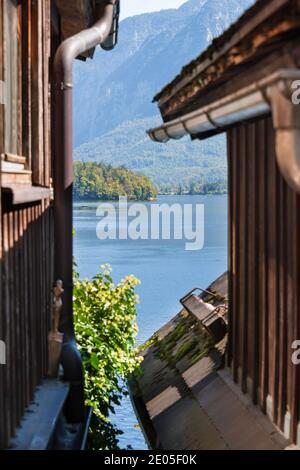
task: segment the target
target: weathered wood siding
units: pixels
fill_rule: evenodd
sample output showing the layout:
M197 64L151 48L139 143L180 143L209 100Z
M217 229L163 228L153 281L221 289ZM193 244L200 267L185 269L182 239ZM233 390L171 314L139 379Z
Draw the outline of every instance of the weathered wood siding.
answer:
M4 73L3 54L3 9L1 3L0 5L0 80L3 85L4 77ZM0 154L3 153L4 149L4 104L0 102Z
M5 146L5 128L9 125L13 126L13 135L18 136L14 145L17 153L9 158L16 163L24 156L26 160L24 173L27 179L22 179L23 175L16 172L13 190L17 194L18 205L13 205L13 198L8 196L7 190L12 189L1 171L0 246L1 261L0 306L0 339L6 343L6 365L0 365L0 449L9 446L10 438L14 435L26 408L33 399L36 387L41 383L47 372L47 340L51 311L50 307L53 278L54 253L53 242L53 212L50 191L45 192L46 196L40 196L40 200L28 203L28 194L37 187L49 188L51 184L51 128L50 83L51 9L51 0L40 1L32 0L18 2L13 0L11 4L17 10L18 64L17 74L12 77L11 70L6 70L5 49L8 45L9 38L5 36L4 20L5 8L11 0L0 0L0 79L8 83L11 79L17 83L18 119L8 124L4 106L0 105L0 152L5 160L9 151Z
M25 409L33 398L35 390L47 373L47 340L50 318L51 288L53 280L53 238L52 207L47 200L35 204L15 206L13 209L2 207L2 243L1 250L2 278L0 292L2 300L2 306L0 318L0 338L6 342L6 365L1 367L0 420L0 448L6 447L20 422Z
M242 124L228 131L229 189L229 261L230 283L230 334L228 358L235 381L240 383L243 390L252 396L253 402L258 404L282 430L290 431L290 436L296 441L300 410L299 403L300 366L292 365L292 342L300 337L299 322L300 318L299 303L300 299L299 286L300 262L300 197L290 189L282 177L276 165L274 133L271 116L252 123Z

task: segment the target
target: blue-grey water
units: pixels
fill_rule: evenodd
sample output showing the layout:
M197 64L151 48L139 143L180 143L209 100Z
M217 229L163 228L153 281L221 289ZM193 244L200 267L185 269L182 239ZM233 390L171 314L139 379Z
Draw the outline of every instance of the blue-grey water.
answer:
M143 342L180 310L179 299L186 293L194 287L205 287L227 269L227 196L160 196L157 202L170 204L194 204L204 204L205 215L204 248L198 251L185 251L185 240L98 240L96 232L96 226L100 219L96 214L97 203L74 203L74 220L75 232L74 247L75 255L81 277L91 277L95 275L103 263L110 263L113 269L112 275L116 283L127 274L134 274L142 281L136 292L140 295L140 303L137 308L139 331L138 342ZM137 420L133 411L129 398L125 398L112 419L124 433L120 439L120 445L123 449L129 446L136 450L147 448L142 434L137 425ZM152 203L146 203L148 210Z

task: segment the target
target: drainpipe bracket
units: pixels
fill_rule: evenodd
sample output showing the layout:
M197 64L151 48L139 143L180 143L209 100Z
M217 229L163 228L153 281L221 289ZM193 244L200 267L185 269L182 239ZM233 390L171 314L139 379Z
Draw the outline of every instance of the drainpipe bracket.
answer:
M73 84L72 83L62 82L60 84L60 90L63 91L68 89L72 89L73 88Z
M206 112L205 115L207 119L214 128L217 129L222 130L223 128L223 126L219 125L211 116L209 112Z
M0 80L0 105L5 105L6 103L6 83L4 81Z

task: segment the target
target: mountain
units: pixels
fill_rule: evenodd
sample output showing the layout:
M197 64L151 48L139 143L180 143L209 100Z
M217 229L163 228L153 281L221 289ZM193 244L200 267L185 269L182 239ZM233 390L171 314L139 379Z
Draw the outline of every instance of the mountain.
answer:
M119 44L110 54L98 49L94 59L85 63L77 62L74 68L74 108L75 122L74 143L76 148L75 157L86 160L90 157L94 160L126 165L130 169L145 171L148 176L154 175L156 184L165 183L168 179L188 176L189 172L188 168L199 174L200 157L199 150L208 166L201 174L206 177L213 176L217 164L212 158L210 173L208 157L214 146L213 159L219 158L220 173L225 178L225 169L224 158L225 152L224 139L218 138L215 145L208 143L192 143L187 140L163 145L151 143L145 135L145 130L150 126L158 112L157 107L151 102L154 94L179 73L182 67L198 55L203 49L247 8L252 4L254 0L189 0L178 9L171 9L158 12L139 15L123 20L120 25ZM127 143L120 146L122 139ZM168 171L173 173L168 176Z
M153 181L161 191L176 189L180 185L184 188L188 188L191 181L214 182L226 179L226 169L225 136L221 135L204 141L191 141L189 137L184 138L179 141L171 141L167 144L153 143L145 133L145 129L158 125L159 117L151 117L138 120L133 120L124 122L113 130L95 139L91 142L82 145L75 150L75 159L81 161L105 162L114 166L125 166L129 169L142 173Z

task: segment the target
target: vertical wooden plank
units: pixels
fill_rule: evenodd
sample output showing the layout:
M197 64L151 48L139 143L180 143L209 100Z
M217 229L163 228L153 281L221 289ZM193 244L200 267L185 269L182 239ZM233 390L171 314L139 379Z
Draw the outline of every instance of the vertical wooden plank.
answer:
M9 287L9 250L8 221L8 215L5 211L2 216L3 228L3 276L6 281L3 286L2 294L3 294L2 310L4 318L4 340L6 344L6 365L4 369L4 377L3 396L4 400L3 439L6 446L12 431L12 425L11 421L12 409L12 401L10 392L11 390L11 379L10 368L12 364L12 356L11 338L9 333L11 328L10 308Z
M258 121L259 148L258 157L258 180L260 183L257 188L258 194L258 230L259 234L258 245L258 302L259 324L259 346L258 350L259 358L259 403L264 412L266 411L266 399L268 392L268 341L267 288L267 231L268 227L267 220L267 206L268 202L267 197L268 178L267 167L266 129L266 119Z
M286 347L287 349L286 353L287 357L287 382L286 386L287 390L287 411L291 416L294 412L294 397L293 382L294 366L291 359L292 352L291 347L294 340L297 339L295 335L294 313L295 297L296 294L294 284L295 281L294 276L295 252L295 248L294 244L295 240L295 230L297 217L294 203L295 199L295 193L289 188L287 188L287 203L286 207L287 217L287 237L286 241L287 257L286 263L287 277L286 293L287 309L286 317L287 325L287 343ZM294 433L293 426L292 423L289 428L290 434Z
M254 263L252 267L252 271L254 291L253 295L254 297L253 306L254 312L253 335L253 360L254 366L253 377L253 393L252 397L255 404L258 404L259 400L259 345L260 323L259 298L259 266L258 262L259 256L259 231L258 227L260 207L259 202L259 184L263 184L263 182L260 183L259 174L259 160L260 160L263 148L261 144L260 128L257 122L254 125L255 138L254 155L253 154L254 162L254 167L253 172L255 184L255 190L254 213L253 221L254 227L253 231L254 239Z
M33 289L33 285L34 277L33 279L34 259L32 249L32 242L33 220L32 211L30 205L27 208L27 241L28 263L27 269L28 289L28 296L29 300L28 305L28 327L30 332L29 349L29 360L32 365L29 369L30 377L30 400L34 399L33 398L33 392L35 385L36 362L34 340L35 342L34 336L35 332L34 328L33 313L35 305L34 306Z
M7 283L7 296L8 302L7 317L9 326L7 329L7 336L9 339L10 348L9 359L9 364L6 365L9 370L8 375L8 389L10 405L9 407L10 411L10 425L11 435L15 432L17 421L17 405L16 388L17 384L16 355L16 345L15 330L16 326L15 319L15 303L14 280L15 269L13 246L14 241L13 232L13 214L11 211L7 213L6 225L7 237L7 255L8 261L6 274L5 278Z
M22 123L23 119L22 112L23 95L22 97L23 87L22 83L23 79L22 74L23 43L22 18L23 3L19 3L17 6L17 42L17 96L17 126L18 130L17 135L17 155L23 155L22 151L23 144L22 134L23 136Z
M46 297L47 307L46 330L47 337L46 354L46 368L48 371L48 335L50 328L51 324L50 324L52 312L51 308L52 298L52 285L53 281L52 276L52 266L54 255L52 251L52 238L51 234L52 214L50 203L48 200L46 203L46 258L51 260L48 267L47 272L47 284Z
M50 285L51 260L48 264L48 260L50 260L50 254L48 248L51 242L48 231L48 201L44 200L42 203L42 212L43 216L42 221L42 234L43 244L42 242L43 249L42 256L43 262L42 266L44 267L43 274L43 305L44 309L43 314L43 345L42 343L43 351L43 356L44 360L43 365L43 376L47 375L48 363L48 343L49 321L51 315L51 311L49 303L49 297L51 288Z
M238 281L239 297L238 313L239 317L239 365L240 369L239 373L240 377L240 382L243 392L247 392L247 385L246 381L247 377L247 312L248 308L247 283L247 241L248 237L247 232L247 218L246 213L247 209L246 204L247 179L246 170L246 130L244 125L240 125L237 130L239 163L239 170L237 190L239 197L239 214L238 212L239 223L239 277Z
M50 17L51 7L50 0L45 0L42 3L43 8L42 12L43 20L43 84L44 92L43 96L44 116L44 120L43 124L44 130L44 184L49 187L50 185L50 167L51 163L50 158L50 121L51 118L50 113L50 100L49 77L49 65L50 57L51 49L50 51L51 39L50 37L51 33L51 24Z
M37 222L36 215L36 209L35 205L30 206L31 216L31 256L33 261L32 265L31 280L31 290L30 288L32 303L31 322L33 345L33 355L34 371L32 393L33 393L35 388L38 384L39 380L39 359L37 343L38 339L38 318L36 317L36 313L39 309L38 296L37 262L39 261L37 257L37 248L36 227Z
M3 83L4 81L4 29L3 8L4 5L2 1L0 4L0 79ZM0 103L0 154L4 153L4 134L5 133L4 126L4 103Z
M30 68L31 46L30 40L31 22L30 10L31 2L30 0L22 3L22 155L27 156L27 168L31 170L31 79Z
M43 262L42 266L43 270L42 274L43 278L43 299L42 297L43 307L42 327L43 339L42 345L43 353L43 373L42 371L43 377L46 373L47 361L47 354L45 346L47 343L47 316L51 313L47 311L47 282L48 278L47 273L48 269L47 265L46 246L46 217L47 217L45 201L42 201L42 258Z
M32 159L32 178L34 184L44 185L44 167L43 163L44 147L44 125L43 127L44 117L43 107L44 99L43 76L43 67L42 20L42 3L36 0L32 0L31 5L31 105Z
M42 244L43 240L42 235L42 213L41 202L35 206L36 224L35 230L36 230L35 236L36 244L36 251L35 255L36 259L36 283L37 305L37 309L35 313L37 325L37 351L39 359L38 362L38 374L37 383L40 384L43 376L44 352L42 345L45 341L44 333L43 329L44 311L44 298L43 285L44 281L43 276L43 269L45 261L42 255Z
M238 145L237 138L238 134L236 129L232 129L227 132L228 150L228 154L229 198L229 225L228 223L229 233L230 252L229 261L229 313L229 340L231 368L234 380L238 382L239 356L239 303L239 290L238 286L239 278L239 239L238 235L239 231L239 199L237 196L237 191L239 162L237 149Z
M20 231L21 247L21 278L20 282L22 287L22 295L21 299L23 323L23 352L24 374L24 397L23 399L24 407L28 405L30 400L29 382L29 337L30 337L28 321L28 289L27 266L28 261L27 258L27 211L25 206L19 212L20 225L21 229Z
M52 287L54 276L54 236L53 229L54 231L53 207L50 201L47 201L47 259L50 260L48 272L47 293L47 310L48 314L47 319L47 337L50 330L51 325L52 303ZM47 367L48 365L48 348L46 345Z
M22 236L23 230L21 214L22 210L21 205L16 213L17 238L18 260L17 283L18 281L18 305L19 311L20 333L20 353L19 361L21 384L20 411L20 420L23 415L26 404L25 397L26 390L25 379L25 370L26 368L24 348L25 344L24 329L24 290L23 279L24 272L23 265Z
M300 339L300 327L299 310L300 306L299 297L299 290L298 288L300 280L300 249L299 245L300 229L300 201L299 196L293 193L293 210L295 215L293 232L292 245L294 250L293 255L293 268L292 270L293 274L294 290L293 315L292 313L293 321L293 341ZM300 415L299 410L300 403L299 394L300 385L299 370L299 365L293 364L292 369L291 388L292 392L291 415L292 420L291 427L291 436L293 441L296 442L297 436L297 429Z
M300 246L299 242L300 238L300 197L297 193L296 198L296 224L295 237L297 241L295 245L295 259L296 263L295 272L295 286L299 287L300 279ZM295 423L294 427L295 429L294 436L294 441L296 441L297 434L299 439L300 412L300 398L299 394L300 386L300 368L298 364L295 371L294 391L295 407L295 414L293 418ZM300 337L300 295L299 290L300 289L296 288L295 305L295 330L296 338L299 339Z
M228 131L226 136L227 142L227 163L228 173L227 171L228 179L228 287L229 309L230 313L228 319L228 338L227 365L229 368L232 366L232 362L233 330L233 307L232 303L233 293L233 245L232 241L233 225L233 205L232 198L233 200L232 190L233 192L232 183L232 173L233 169L232 156L232 148L231 136Z
M19 312L20 334L19 346L20 360L20 382L21 398L20 402L21 410L21 416L28 403L26 399L26 371L27 367L26 356L26 326L25 311L26 311L24 285L25 283L24 266L24 236L23 213L23 208L20 206L16 212L15 210L15 215L16 219L15 226L18 227L17 234L17 238L15 241L18 253L18 268L17 272L18 294L18 306Z
M5 379L6 381L5 366L0 366L0 448L4 447L7 439L6 432L6 425L7 413L5 399ZM3 83L4 78L3 49L3 32L4 28L3 21L3 3L1 0L0 5L0 79ZM5 315L3 297L3 293L4 289L3 282L1 282L0 291L0 340L5 341ZM4 104L0 102L0 156L4 151ZM2 245L2 232L3 228L2 217L2 202L0 198L0 277L2 281L3 252ZM1 171L0 173L0 192L1 190Z
M13 224L13 214L11 210L8 214L8 255L9 261L8 284L9 288L8 292L9 298L9 310L8 315L10 318L11 325L8 331L9 337L10 335L11 352L10 379L11 387L10 393L11 395L11 413L12 431L14 434L17 424L17 396L16 398L17 390L16 391L17 384L17 374L16 351L16 339L15 335L16 321L15 296L14 286L15 266L14 254L13 247L14 243ZM11 394L11 391L15 391L16 392Z
M247 175L246 180L247 202L246 206L248 227L247 232L248 241L246 249L247 257L247 288L248 298L247 302L248 306L247 325L247 392L252 396L253 401L256 403L257 399L256 389L257 385L257 361L256 354L257 350L256 346L257 336L257 276L256 272L257 260L257 245L256 240L257 226L256 213L257 215L256 205L257 193L256 180L257 176L256 163L256 123L247 125L247 151L246 155Z
M286 388L287 382L287 363L289 359L287 355L287 275L287 217L287 184L279 173L279 218L280 222L279 231L280 246L279 255L279 307L278 330L279 341L278 354L278 425L283 431L286 407L287 392Z
M239 290L238 286L239 278L239 267L240 243L238 234L240 229L239 208L240 201L237 194L238 188L238 180L239 166L238 153L237 132L236 129L232 136L232 162L233 166L232 177L232 193L233 198L232 205L233 220L232 227L232 242L233 248L232 253L233 275L233 284L232 288L233 294L232 300L233 316L233 351L234 363L233 372L234 380L238 383L239 359L239 327L240 323L239 320L240 316L239 309Z
M23 374L21 356L23 347L22 340L22 326L20 306L20 285L19 281L20 269L20 256L21 256L19 244L19 231L18 208L11 211L12 219L12 231L13 243L12 247L13 259L13 271L12 288L14 299L14 323L13 334L15 338L15 364L16 386L15 392L16 400L16 420L18 426L19 420L23 411L22 403L23 391Z
M277 359L277 344L278 340L277 333L278 297L277 270L277 258L278 254L277 231L278 227L277 220L277 177L274 144L274 132L272 128L272 124L268 121L267 134L268 168L268 193L267 197L268 203L268 212L267 216L268 232L267 248L268 264L268 333L269 362L268 365L269 369L268 392L273 404L269 404L268 413L272 419L276 422L277 416L277 401L276 390L277 368L276 357Z

